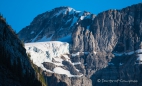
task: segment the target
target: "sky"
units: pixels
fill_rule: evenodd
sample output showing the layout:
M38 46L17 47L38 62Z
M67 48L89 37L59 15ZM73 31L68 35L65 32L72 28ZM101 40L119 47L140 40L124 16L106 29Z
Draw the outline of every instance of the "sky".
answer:
M142 2L141 0L0 0L0 13L3 14L4 18L6 18L7 23L17 32L18 32L23 28L27 26L31 23L34 18L35 17L39 14L44 13L44 12L52 10L54 8L62 6L68 6L73 8L78 11L87 11L97 15L99 13L103 11L105 11L111 9L121 9L125 7L130 6L134 4L137 4Z

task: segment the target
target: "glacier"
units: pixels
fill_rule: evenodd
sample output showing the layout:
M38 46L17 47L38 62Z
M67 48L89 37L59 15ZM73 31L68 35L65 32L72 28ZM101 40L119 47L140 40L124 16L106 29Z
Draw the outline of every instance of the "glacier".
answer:
M81 77L82 75L83 74L79 75L72 75L69 70L66 70L60 67L65 66L62 63L62 61L67 61L71 63L73 65L81 64L81 62L77 62L75 63L71 62L70 57L66 54L70 54L69 49L69 43L65 42L55 41L48 41L46 42L39 42L29 43L25 43L26 52L30 54L31 55L30 59L31 59L33 63L39 67L40 67L45 71L53 73L62 74L64 74L68 76L69 77ZM57 66L52 70L45 68L43 65L44 62L54 63L53 64ZM64 59L60 57L64 56ZM76 70L78 70L77 68Z

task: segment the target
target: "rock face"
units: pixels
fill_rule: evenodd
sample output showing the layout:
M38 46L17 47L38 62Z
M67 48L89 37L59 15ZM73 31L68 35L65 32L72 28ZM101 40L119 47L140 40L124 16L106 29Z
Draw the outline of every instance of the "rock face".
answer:
M70 53L70 58L72 62L81 62L81 64L75 65L75 68L82 70L83 77L78 79L87 82L89 81L89 77L92 81L92 83L83 85L76 82L77 78L68 78L70 79L62 78L58 78L64 76L60 75L52 75L51 79L52 83L53 76L58 83L63 80L62 84L66 86L92 86L90 85L97 86L104 86L108 85L113 86L119 85L118 86L142 86L142 81L140 77L142 76L142 67L141 63L142 59L141 59L142 37L142 3L139 4L133 5L125 8L121 10L110 10L100 13L96 16L87 12L79 12L67 7L56 8L50 12L44 13L36 17L30 25L21 30L18 34L20 38L24 40L24 42L29 42L48 41L53 40L67 42L70 44ZM119 80L111 82L107 80ZM65 62L64 64L70 64ZM75 84L69 84L73 82ZM67 81L63 81L66 79Z
M23 46L21 41L19 40L17 36L11 28L6 22L4 18L0 15L0 86L31 86L29 85L41 86L41 84L37 79L35 75L35 73L33 69L27 56L26 51Z
M72 8L68 7L58 7L60 8L56 8L51 11L43 13L44 14L39 15L35 18L34 19L30 25L31 26L28 26L22 29L18 34L21 40L23 40L25 42L35 42L39 41L38 42L50 40L56 40L63 41L67 42L66 41L70 42L71 40L71 35L73 31L75 28L75 26L82 22L83 19L87 19L86 20L89 22L84 26L89 25L89 24L91 20L87 20L88 19L93 18L94 15L89 13L90 12L83 12L77 11Z
M92 86L92 82L91 79L89 79L83 76L82 78L74 77L70 78L65 75L61 75L57 74L54 73L54 74L48 72L44 72L49 86Z
M34 68L39 70L40 69L40 74L43 74L46 82L50 86L87 86L88 84L88 82L90 86L92 86L92 84L91 79L82 75L86 73L85 72L86 70L84 69L83 62L81 62L79 54L73 53L75 54L70 54L69 51L69 43L62 42L56 41L50 41L48 42L43 42L27 43L26 42L25 47L27 51L28 54L29 52L31 56L30 58L34 64L40 68ZM79 59L76 59L77 58Z

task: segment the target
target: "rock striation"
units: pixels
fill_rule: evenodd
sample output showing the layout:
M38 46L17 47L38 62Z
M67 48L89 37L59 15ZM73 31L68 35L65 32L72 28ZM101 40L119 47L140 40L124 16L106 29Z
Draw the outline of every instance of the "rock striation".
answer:
M56 40L57 41L68 42L70 46L70 50L69 57L72 62L81 62L81 64L75 65L73 68L68 62L64 61L63 64L67 66L70 71L69 65L72 69L76 68L80 70L84 77L78 78L69 78L65 76L52 73L51 74L45 73L47 77L51 77L47 81L47 82L56 80L56 86L104 86L108 85L113 86L140 86L142 85L142 81L140 77L142 76L142 61L141 57L142 39L142 2L119 10L109 10L102 12L95 16L95 15L85 11L84 12L80 12L68 7L62 7L56 8L49 12L46 12L37 16L30 25L22 29L18 34L21 40L24 40L24 42L29 42L52 41ZM109 82L108 80L119 80L116 82ZM106 81L107 82L102 83L102 80L106 80ZM132 79L131 83L127 82ZM72 72L76 74L75 70ZM52 86L52 82L51 85Z

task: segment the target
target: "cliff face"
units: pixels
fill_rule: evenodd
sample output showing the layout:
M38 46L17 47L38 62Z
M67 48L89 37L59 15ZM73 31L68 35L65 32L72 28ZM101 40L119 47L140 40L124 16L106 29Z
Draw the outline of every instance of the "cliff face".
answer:
M140 48L141 40L141 25L142 27L141 19L142 13L141 4L137 4L139 5L134 5L123 9L121 10L109 10L101 13L97 15L91 24L89 31L88 32L87 28L83 29L83 27L78 26L73 34L74 34L73 37L74 46L78 46L81 41L80 49L78 50L86 51L86 46L88 46L91 51L93 46L96 51L100 51L109 52L116 51L121 52L132 51ZM92 41L92 46L89 45L91 45L90 41ZM76 40L79 39L78 41Z
M141 40L141 27L142 23L141 19L142 13L141 4L137 4L139 5L134 5L130 7L128 7L118 11L116 10L111 10L101 13L97 16L93 22L92 27L92 31L94 35L94 36L97 41L99 45L98 45L100 49L98 50L102 51L104 50L108 52L116 51L121 52L132 51L140 48Z
M99 85L101 86L104 84L98 83L100 84L97 83L97 79L104 79L108 80L111 79L118 80L116 79L131 80L138 80L138 83L132 83L128 85L132 86L130 85L140 86L141 84L141 78L140 80L141 72L141 64L139 64L139 65L135 63L137 60L137 54L133 55L129 52L137 51L135 50L141 49L141 45L142 37L141 39L142 21L142 4L137 4L139 5L134 5L123 9L121 10L109 10L101 13L96 16L92 23L90 29L90 33L92 34L89 34L88 39L90 36L91 40L85 39L87 38L86 31L80 27L76 27L78 28L74 34L73 41L73 47L76 46L74 49L85 51L86 51L85 45L88 44L88 49L91 50L98 52L96 55L88 55L87 58L87 71L88 69L92 70L93 69L95 71L92 77L93 82L92 80L94 86ZM129 84L121 82L119 83L112 83L114 84L106 83L113 86L113 85L117 85L124 86ZM125 55L123 56L119 56L117 57L116 53L129 53L130 54L123 54ZM123 63L122 67L118 64ZM78 40L76 40L76 37L78 37ZM90 43L92 43L92 46L90 46ZM114 63L111 66L110 63ZM111 53L113 54L115 55L111 55Z
M83 14L80 12L73 10L74 14L69 14L73 12L68 10L62 11L64 9L69 9L67 8L63 8L57 11L58 8L53 11L49 12L47 12L36 17L29 27L28 26L20 31L18 34L20 38L21 39L22 39L26 42L30 42L47 41L54 40L59 41L68 42L70 46L70 53L69 58L70 58L72 62L80 62L82 63L75 66L83 74L83 78L84 76L91 79L92 80L92 84L90 85L97 86L104 86L108 85L112 86L116 85L121 86L127 86L125 85L134 86L140 86L142 85L142 81L140 77L142 76L142 67L141 63L142 59L141 53L142 43L141 44L142 38L142 3L134 5L125 8L121 10L110 10L100 13L96 16L87 12L83 12ZM102 79L107 80L125 80L125 83L121 81L110 83L109 81L103 83L102 84ZM68 83L75 83L74 79L70 78L69 81L64 81L65 77L64 78L62 77L63 82L65 82L64 85L66 82L66 85L71 85ZM137 82L128 83L127 81L130 80L134 80ZM73 21L76 16L77 20L74 24ZM78 55L72 56L73 53L79 53ZM56 76L56 77L58 80L62 79ZM46 28L42 27L42 29L41 26L46 26ZM40 23L43 24L44 22L44 25L40 25ZM98 79L100 79L101 80L99 83ZM64 12L68 12L65 15ZM38 31L36 30L40 30L43 32ZM46 22L42 20L47 20ZM51 22L47 24L46 25L47 22ZM68 23L69 21L70 19L70 23ZM56 16L52 16L55 15L56 13ZM68 18L65 20L63 19ZM42 31L43 28L44 31ZM48 15L51 14L50 16Z
M35 73L33 69L27 56L26 51L23 46L21 41L19 40L17 36L11 28L6 22L5 19L4 20L0 14L0 86L24 86L35 85L39 86L41 85L39 81L36 78Z

